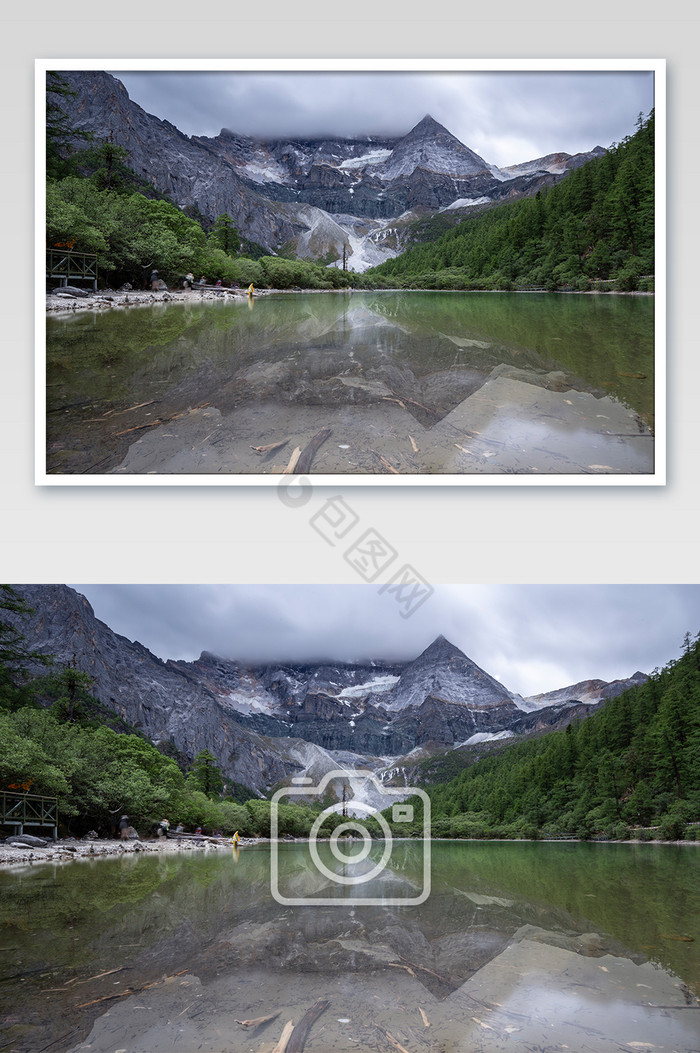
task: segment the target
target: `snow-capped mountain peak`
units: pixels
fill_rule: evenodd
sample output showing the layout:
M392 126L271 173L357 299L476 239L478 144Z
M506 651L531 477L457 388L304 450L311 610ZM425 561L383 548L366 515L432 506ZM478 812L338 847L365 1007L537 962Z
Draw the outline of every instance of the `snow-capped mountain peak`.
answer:
M399 141L381 171L381 179L386 180L409 176L419 167L435 173L464 177L490 173L487 163L430 116L426 115L410 132Z

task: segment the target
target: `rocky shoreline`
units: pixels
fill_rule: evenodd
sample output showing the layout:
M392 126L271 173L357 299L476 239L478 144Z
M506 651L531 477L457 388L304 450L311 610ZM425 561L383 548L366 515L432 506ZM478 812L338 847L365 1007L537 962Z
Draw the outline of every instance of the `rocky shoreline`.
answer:
M81 294L72 294L59 289L46 294L46 313L105 310L161 304L190 304L211 301L246 300L247 290L207 287L201 290L196 287L191 290L153 291L130 290L126 291L104 290L93 291L81 290ZM256 298L262 295L268 294L270 290L255 291Z
M229 838L197 837L193 835L188 837L144 840L130 840L106 839L88 836L78 839L69 837L43 843L19 845L18 840L12 837L0 843L0 866L47 862L64 862L108 856L118 856L148 853L169 853L208 850L231 850L233 844ZM263 839L249 838L240 838L240 846L258 844ZM38 842L44 840L39 838L26 838Z

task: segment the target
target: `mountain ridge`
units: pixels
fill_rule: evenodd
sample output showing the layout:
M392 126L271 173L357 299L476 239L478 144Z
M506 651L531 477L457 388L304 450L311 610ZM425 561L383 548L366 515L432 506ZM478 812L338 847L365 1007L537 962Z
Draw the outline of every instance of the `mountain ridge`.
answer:
M126 149L130 168L184 210L194 210L211 222L226 212L241 235L275 253L287 247L320 259L332 253L337 261L346 255L351 270L361 271L401 252L408 221L460 204L468 209L471 202L489 203L532 194L566 175L569 154L558 154L556 170L544 170L527 161L514 172L489 164L428 114L403 136L305 139L289 138L257 140L224 127L216 137L186 135L170 123L150 114L132 100L122 82L103 71L67 71L60 74L75 95L61 97L61 106L74 126Z
M205 651L196 661L161 660L140 643L116 633L97 617L86 598L66 586L19 585L13 588L34 612L28 617L10 615L6 618L24 634L30 649L55 656L58 664L74 665L94 678L92 694L158 745L170 742L188 758L208 748L226 776L262 792L300 771L300 757L319 758L319 748L346 765L382 767L420 747L451 750L478 734L487 740L509 731L518 736L560 725L592 708L568 701L526 713L515 703L517 698L442 636L437 638L412 662L240 664Z

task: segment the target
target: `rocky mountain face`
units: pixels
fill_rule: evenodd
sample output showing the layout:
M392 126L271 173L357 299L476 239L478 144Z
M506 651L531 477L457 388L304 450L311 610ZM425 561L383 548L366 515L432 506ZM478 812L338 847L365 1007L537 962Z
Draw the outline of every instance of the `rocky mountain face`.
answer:
M211 220L227 212L246 236L268 247L280 244L297 236L301 229L294 219L294 215L240 181L233 167L181 132L173 125L147 113L131 99L120 81L105 72L82 72L61 73L74 95L61 98L61 106L74 126L93 134L96 140L111 140L128 151L127 163L139 176L167 195L182 209L192 208Z
M533 709L538 709L577 702L595 705L606 699L616 697L632 686L639 685L645 682L647 675L637 670L630 678L608 682L600 680L588 680L554 691L527 697L524 701L524 708Z
M503 169L488 163L428 115L403 137L258 141L224 128L217 137L186 136L170 123L147 113L130 99L122 83L108 74L91 70L61 73L75 95L59 98L73 125L94 134L97 140L110 139L127 150L129 167L181 207L195 209L211 221L226 211L242 234L274 253L283 245L293 245L299 255L324 256L329 250L341 258L345 249L350 269L360 271L402 251L402 229L411 219L451 208L463 209L532 194L560 179L572 168L603 152L599 146L589 154L570 155L559 153Z
M66 586L22 585L14 588L33 610L30 616L5 615L20 629L31 649L54 656L59 666L73 663L94 678L92 694L158 744L170 741L188 757L208 748L226 776L262 792L302 771L317 777L335 767L351 769L366 766L389 773L396 758L421 750L450 749L466 743L550 730L590 711L599 702L646 678L638 672L628 681L588 681L549 695L523 699L512 693L441 636L410 663L270 664L253 668L205 652L195 661L162 661L142 645L117 634L97 618L86 598Z

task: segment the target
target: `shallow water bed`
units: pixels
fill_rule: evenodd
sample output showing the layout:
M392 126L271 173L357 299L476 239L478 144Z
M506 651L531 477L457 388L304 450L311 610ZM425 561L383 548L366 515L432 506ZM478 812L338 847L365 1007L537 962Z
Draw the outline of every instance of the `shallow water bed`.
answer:
M539 294L415 293L270 295L252 303L208 304L193 298L184 304L49 319L47 341L47 468L50 473L115 474L277 474L321 432L326 436L314 455L309 471L318 474L647 474L653 471L654 330L652 298Z
M328 1002L308 1033L306 1050L393 1050L389 1035L411 1053L425 1051L548 1049L594 1050L647 1049L688 1051L700 1049L698 916L700 856L692 846L433 842L432 889L426 903L412 908L392 901L420 883L422 842L395 842L387 870L371 881L367 892L386 900L376 907L347 903L347 887L339 886L337 905L282 907L270 892L270 846L246 848L229 856L143 857L18 868L0 874L3 963L1 1044L20 1053L40 1050L153 1050L272 1051L289 1019L296 1025L317 1000ZM307 844L280 845L280 889L313 896L327 892L332 880L317 870ZM273 1015L274 1019L248 1029L237 1023Z

